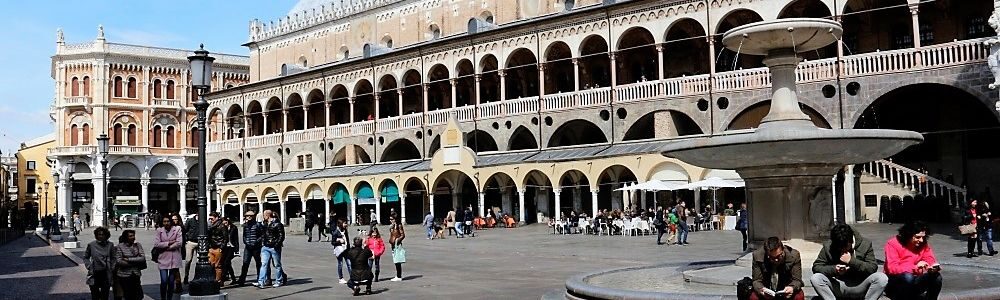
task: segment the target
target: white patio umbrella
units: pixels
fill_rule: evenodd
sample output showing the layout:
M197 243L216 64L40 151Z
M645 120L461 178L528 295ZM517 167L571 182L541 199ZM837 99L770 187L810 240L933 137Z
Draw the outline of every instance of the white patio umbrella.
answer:
M719 188L731 188L744 187L745 183L741 181L733 181L722 179L718 177L711 177L701 181L694 182L680 186L678 189L687 189L692 190L704 188L713 190L713 209L717 209L716 204L716 193Z
M616 191L631 191L638 190L651 191L674 190L681 189L682 184L675 182L666 181L658 180L653 180L641 183L623 187L615 190Z

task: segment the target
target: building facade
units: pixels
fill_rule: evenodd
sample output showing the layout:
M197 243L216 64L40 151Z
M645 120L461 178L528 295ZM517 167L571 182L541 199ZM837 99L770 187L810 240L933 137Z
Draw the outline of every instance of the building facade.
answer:
M55 183L58 189L59 215L68 215L74 212L92 215L95 225L103 221L104 201L93 201L104 198L102 187L106 184L109 197L118 214L143 212L153 210L186 212L193 199L194 183L190 180L197 160L195 117L187 56L194 55L192 51L112 43L105 41L103 28L99 28L97 38L86 43L67 44L60 30L57 34L56 53L52 58L52 76L55 81L55 98L51 113L56 122L55 145L49 153L61 178ZM213 87L216 91L248 83L248 57L222 54L217 56ZM106 177L98 156L97 139L103 133L110 138Z
M0 228L5 228L14 224L18 210L17 195L18 191L16 182L17 166L17 162L16 157L11 154L7 156L0 152Z
M845 32L834 45L801 55L804 61L797 70L801 106L817 126L829 128L889 128L924 132L927 141L887 160L846 168L811 200L815 226L826 226L832 218L873 219L865 208L872 207L860 178L872 177L910 196L953 207L968 194L988 196L999 158L986 143L999 137L995 93L987 88L994 78L986 62L985 38L997 36L990 24L992 1L757 0L587 1L464 1L412 0L359 2L305 1L286 17L275 22L250 21L250 84L210 94L209 179L220 187L212 195L225 215L236 216L244 210L273 209L286 218L307 209L353 217L373 209L384 223L392 209L416 224L427 211L439 216L455 208L497 209L531 223L572 210L592 214L599 209L643 208L681 201L698 202L701 192L628 193L615 190L627 184L655 180L688 182L715 176L734 178L733 171L702 169L658 154L660 146L677 140L752 130L769 110L770 81L761 58L724 49L720 36L729 29L757 21L799 17L829 18L841 23ZM724 198L742 202L742 191L726 191Z
M17 163L17 207L26 214L38 217L57 213L55 182L52 170L53 162L47 158L48 152L55 144L55 134L47 134L47 135L23 142L15 155Z

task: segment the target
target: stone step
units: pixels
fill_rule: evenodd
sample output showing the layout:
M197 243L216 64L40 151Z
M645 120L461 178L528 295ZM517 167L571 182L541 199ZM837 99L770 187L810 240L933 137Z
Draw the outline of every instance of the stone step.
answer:
M735 286L739 280L745 277L751 277L752 268L735 265L729 266L715 267L696 270L690 270L683 272L684 279L689 282L717 285ZM812 276L812 270L802 269L804 285L811 287L811 282L807 279Z

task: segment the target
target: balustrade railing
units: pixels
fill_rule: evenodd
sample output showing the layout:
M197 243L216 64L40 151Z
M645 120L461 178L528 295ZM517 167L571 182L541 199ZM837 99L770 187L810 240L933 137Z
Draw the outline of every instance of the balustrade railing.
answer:
M198 155L198 148L185 148L183 152L185 156L186 155ZM208 152L208 148L206 148L206 152Z
M377 132L387 132L399 129L412 128L421 126L422 118L422 114L410 114L408 115L391 117L387 118L379 119L377 122Z
M848 77L910 71L928 67L937 67L957 65L984 61L988 56L988 49L983 43L986 39L973 39L914 48L859 54L844 57L843 76Z
M932 177L926 174L886 160L879 160L864 164L864 172L875 177L879 178L888 183L896 185L926 196L934 196L948 199L950 205L956 207L965 201L967 194L967 189L948 183L940 179Z
M109 152L115 154L149 154L148 147L133 146L119 145L109 146Z
M72 96L70 97L65 97L63 101L65 105L82 105L86 104L90 102L90 97L88 96Z
M718 73L715 78L714 84L716 90L729 90L750 89L767 87L771 85L769 72L767 68L754 68L752 69L741 70L735 71Z
M78 146L70 146L54 147L49 150L49 154L56 155L68 155L87 154L96 153L96 146L82 145Z
M670 96L675 96L708 93L710 88L709 79L709 74L704 74L702 75L680 77L661 80L664 90L665 95Z
M576 93L561 93L557 94L547 95L542 98L542 111L550 111L563 109L570 108L574 107Z
M273 134L250 137L246 139L246 148L252 148L270 146L280 145L283 137L283 133L277 133Z
M498 103L502 103L504 107L504 111L506 115L518 115L538 112L539 109L538 104L539 106L538 97L531 97L525 98L503 101Z
M284 143L294 143L310 141L323 140L325 132L323 128L314 128L310 129L286 133L284 139Z
M478 112L479 118L492 118L504 115L505 105L504 105L506 101L495 101L497 102L483 103L478 106ZM511 101L516 101L521 99L515 100L508 100Z
M327 138L337 138L350 136L350 128L351 124L339 124L328 127L326 130Z
M229 139L231 140L226 140L206 143L206 152L217 152L239 150L243 145L243 139ZM196 147L194 150L197 151Z
M617 100L620 102L636 100L648 99L656 97L660 95L660 90L659 85L662 83L659 81L649 81L645 82L642 82L616 86Z
M358 122L351 124L351 131L350 129L352 135L359 135L370 134L374 133L375 129L375 121L371 120L366 121Z
M175 107L180 106L180 100L174 99L153 99L153 105L156 106L160 106Z
M836 58L825 59L803 62L797 67L796 74L797 83L804 83L836 79L837 75L837 62Z

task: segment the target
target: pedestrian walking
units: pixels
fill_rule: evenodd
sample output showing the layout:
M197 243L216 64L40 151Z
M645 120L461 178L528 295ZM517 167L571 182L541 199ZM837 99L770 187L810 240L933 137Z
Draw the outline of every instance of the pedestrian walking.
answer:
M395 277L390 280L392 281L402 281L402 264L406 262L405 250L402 245L402 243L405 238L405 231L402 225L396 217L390 217L390 239L389 241L392 253L392 257L395 267L396 273Z
M254 211L249 211L244 214L244 221L242 225L243 231L243 239L244 245L243 262L241 268L241 273L237 284L241 286L245 284L249 263L253 258L257 270L261 270L261 251L263 236L263 227L260 223L256 221L256 215Z
M59 227L60 229L65 228L66 223L65 216L60 216L59 219Z
M119 242L115 249L116 252L115 256L116 260L115 271L117 286L121 288L121 295L124 300L138 300L143 298L141 282L141 270L147 269L147 264L143 248L140 244L135 241L135 230L128 229L123 231L119 238Z
M196 256L196 250L198 246L197 240L198 230L197 226L199 222L198 219L198 215L194 215L194 217L186 223L182 230L183 233L184 247L183 251L184 255L184 275L183 284L188 286L189 280L189 275L191 272L191 264Z
M312 242L313 237L313 229L315 226L315 222L313 214L309 209L307 209L304 214L305 228L304 232L307 236L308 238L307 242Z
M653 224L657 231L657 240L656 245L661 245L665 244L661 240L666 230L667 225L664 219L664 211L662 206L658 206L654 215Z
M234 285L238 283L238 281L232 265L232 261L239 249L239 239L238 228L227 218L223 218L222 221L223 226L228 232L228 237L227 242L223 248L222 266L224 278L221 280L225 282L227 276L230 281L230 285Z
M378 216L373 208L371 211L370 209L369 224L369 232L373 229L379 224L378 220Z
M91 217L89 213L85 213L85 217L84 221L85 226L89 228L91 225Z
M183 251L186 244L184 239L184 235L183 231L184 227L185 229L182 217L176 213L168 214L171 221L172 227L177 229L180 233L180 245L177 250L181 255L181 260L177 262L179 266L180 262L184 260L185 251ZM174 286L176 294L183 294L183 289L182 278L180 275L180 271L179 267L173 269L172 271L174 274ZM162 218L158 219L154 219L156 222L160 222ZM162 227L162 222L161 222L160 227Z
M689 232L689 227L687 221L687 211L685 202L681 201L675 208L677 213L678 221L678 236L677 245L684 245L688 244L687 239Z
M748 222L748 211L746 207L746 202L742 203L738 213L738 220L734 228L741 232L742 236L742 251L747 251L748 247L748 230L749 226Z
M110 235L110 231L103 227L97 227L94 231L95 240L88 244L83 257L86 269L88 270L86 282L90 289L92 299L97 299L106 300L110 295L110 288L113 280L114 254L115 256L114 244L108 241Z
M223 249L229 242L229 232L228 227L223 225L223 221L219 216L218 212L212 212L209 216L209 222L210 226L208 234L208 256L209 262L213 267L215 271L215 280L221 287L223 284L224 277L223 272L223 266L224 262Z
M434 234L434 222L432 212L428 212L425 216L422 225L426 228L427 232L427 239L431 240L433 238Z
M993 232L993 220L989 206L989 201L980 201L976 209L978 217L977 224L977 234L980 239L978 253L980 255L995 256L998 252L994 250L992 230ZM985 243L988 251L984 254L982 247L982 243Z
M366 289L366 294L371 294L371 288L373 276L371 269L368 264L368 260L373 257L373 253L366 246L363 238L359 236L354 238L353 243L353 247L347 251L345 255L351 262L352 266L350 280L347 286L352 289L355 296L360 295L360 285L365 285Z
M978 230L979 226L978 221L978 215L977 211L978 201L975 199L970 199L968 203L968 209L964 212L962 225L971 225ZM966 257L970 258L978 256L973 251L978 243L979 252L982 252L982 240L980 240L977 234L979 232L973 232L970 234L966 234L967 242L967 252Z
M350 275L351 270L350 261L344 255L345 251L349 248L350 244L348 242L349 238L347 235L347 222L343 220L339 220L335 226L331 234L331 244L333 247L333 251L337 261L337 268L339 283L344 284L348 282L344 279L343 270L345 264L347 267L348 275Z
M120 221L117 217L112 219L112 222L115 227L115 229L116 231L124 229L121 226Z
M369 234L366 242L373 255L373 256L369 261L369 265L373 268L374 274L373 282L377 282L379 280L380 268L380 258L384 252L385 248L384 242L377 227L373 227Z
M152 254L153 261L157 263L160 277L160 284L159 288L161 299L172 299L175 289L180 286L176 282L176 280L182 260L182 250L184 246L183 237L183 231L181 227L176 225L172 218L176 216L166 217L161 219L161 227L156 229L153 245Z
M464 224L463 228L466 235L473 237L475 236L473 222L475 216L472 209L471 205L467 207L467 208L464 214Z
M322 214L318 214L315 219L317 227L318 227L319 236L317 237L319 242L323 242L325 238L328 238L327 231L328 230L329 230L326 225L327 223L323 222L324 219Z
M254 286L261 288L265 288L265 281L267 274L270 270L271 261L274 260L277 277L277 280L272 287L280 287L284 281L285 277L282 268L280 250L282 247L285 236L284 228L280 221L274 218L273 212L266 209L263 213L264 225L262 247L261 252L262 260L262 264L258 274L258 281Z
M453 231L454 233L455 231L456 235L460 235L458 231L456 231L455 216L455 212L456 211L452 210L447 213L447 214L443 221L444 224L448 231L448 235L451 236Z

